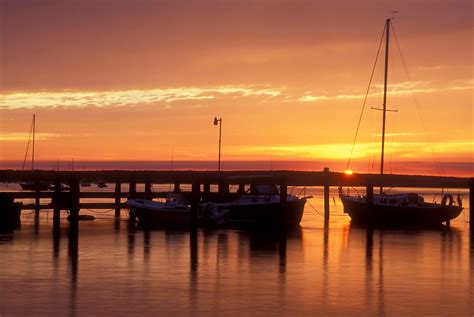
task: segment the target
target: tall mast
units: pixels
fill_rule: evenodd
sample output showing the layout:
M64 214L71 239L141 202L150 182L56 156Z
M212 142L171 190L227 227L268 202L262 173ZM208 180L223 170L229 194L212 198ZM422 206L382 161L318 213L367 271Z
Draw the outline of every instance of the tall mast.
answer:
M381 159L380 174L383 175L384 173L384 155L385 137L386 115L386 111L387 111L386 107L387 93L388 71L389 46L389 40L390 24L391 18L386 19L386 27L385 25L386 32L385 37L386 37L385 60L384 83L383 107L383 114L382 137ZM383 188L381 185L380 190L380 194L384 193L383 192Z
M35 113L33 116L33 136L32 153L32 168L30 169L34 170L35 151Z

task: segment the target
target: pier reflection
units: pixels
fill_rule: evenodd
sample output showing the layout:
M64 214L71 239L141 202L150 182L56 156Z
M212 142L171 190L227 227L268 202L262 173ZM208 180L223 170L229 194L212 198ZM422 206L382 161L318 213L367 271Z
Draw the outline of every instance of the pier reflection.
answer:
M69 231L68 250L68 254L70 265L70 276L71 280L70 293L70 305L69 309L71 317L76 315L77 307L76 303L77 299L78 270L79 252L78 240L79 240L78 232L78 228L70 228Z

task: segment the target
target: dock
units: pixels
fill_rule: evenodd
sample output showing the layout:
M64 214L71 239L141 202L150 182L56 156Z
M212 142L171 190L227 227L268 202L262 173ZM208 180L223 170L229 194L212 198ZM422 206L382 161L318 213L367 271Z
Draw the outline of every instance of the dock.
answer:
M325 225L329 225L330 210L329 187L364 187L367 193L372 192L374 187L421 188L435 188L468 189L470 209L469 220L470 228L474 228L474 217L473 212L474 200L474 178L426 176L422 175L370 174L348 174L337 172L333 172L326 168L322 171L309 172L303 171L152 171L109 170L105 171L50 171L42 170L26 171L4 170L0 171L0 182L42 181L55 184L55 191L32 191L10 192L6 193L15 200L28 198L35 199L35 203L22 205L22 209L35 210L37 216L42 209L53 209L53 221L59 221L59 214L62 209L70 212L70 220L73 228L77 222L81 209L114 209L116 218L120 217L121 209L126 208L121 199L128 198L144 198L149 199L161 197L166 197L167 192L151 192L152 184L172 184L173 191L182 193L187 196L192 203L192 219L197 219L197 205L200 199L207 195L222 196L228 194L230 186L242 186L259 176L271 177L274 183L280 186L281 203L285 203L288 186L309 186L322 187L324 191L324 217ZM115 185L114 191L81 192L80 181L84 179L93 182L101 181ZM81 201L89 198L98 198L111 201L107 202L90 203ZM61 191L61 183L69 185L69 191ZM137 193L137 184L143 184L144 191ZM185 191L181 190L183 185L192 190ZM127 184L127 190L122 191L122 184Z

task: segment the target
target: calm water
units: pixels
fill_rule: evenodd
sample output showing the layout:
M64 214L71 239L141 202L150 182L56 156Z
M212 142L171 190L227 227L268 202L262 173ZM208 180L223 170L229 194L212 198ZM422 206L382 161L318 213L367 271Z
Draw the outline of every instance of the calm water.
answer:
M474 243L471 239L465 212L453 222L449 230L368 230L351 227L349 218L344 215L339 200L333 203L329 230L324 230L323 218L319 213L322 209L322 197L319 189L310 189L305 193L315 195L306 206L301 228L289 233L286 238L275 234L233 230L199 230L195 237L188 232L131 230L127 225L127 212L123 210L123 219L115 224L111 213L92 213L98 218L91 222L81 222L77 240L69 236L67 220L62 220L60 233L55 236L52 229L52 213L42 212L39 225L35 226L33 213L25 211L22 217L22 227L12 234L0 234L0 316L131 316L135 315L172 316L380 316L473 316Z

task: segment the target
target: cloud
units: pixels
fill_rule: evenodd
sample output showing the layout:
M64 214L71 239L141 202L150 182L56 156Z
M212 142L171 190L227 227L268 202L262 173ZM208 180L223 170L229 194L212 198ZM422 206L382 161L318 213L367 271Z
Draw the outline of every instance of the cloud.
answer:
M1 132L0 135L0 141L4 142L5 141L28 141L30 134L28 133L19 133ZM63 137L64 135L63 134L45 133L36 133L35 135L35 139L38 140L47 140L55 138Z
M266 154L271 153L272 156L287 157L295 157L313 159L348 159L350 155L352 144L348 143L332 143L330 144L316 144L294 145L261 145L238 147L234 149L236 154L241 154L245 153ZM439 143L434 146L428 142L386 142L385 153L388 154L393 153L393 155L400 157L424 157L431 156L433 152L436 154L447 154L452 155L459 154L472 156L472 151L474 148L474 141L470 140L459 140L455 141ZM376 142L369 142L365 143L357 143L352 154L352 159L362 158L366 158L380 153L380 143Z
M388 94L393 95L407 95L447 91L474 90L474 82L470 80L463 82L454 82L447 85L443 85L438 83L426 82L417 82L413 83L405 82L390 85ZM314 102L330 100L364 99L366 94L342 94L330 96L326 95L322 95L314 96L309 94L312 92L306 92L302 97L298 98L298 101L303 102ZM368 97L380 96L384 94L381 90L380 92L370 93L369 92ZM375 88L381 89L384 86L378 85L374 85Z
M66 91L36 92L16 92L4 95L0 95L0 108L7 109L57 107L82 107L93 106L98 107L121 106L143 105L162 102L168 104L176 101L197 100L206 100L229 96L236 98L255 96L266 97L275 97L281 94L281 90L264 87L242 86L219 86L217 87L205 88L187 87L163 89L137 90L107 91L103 92L85 91ZM166 109L171 108L167 104Z

